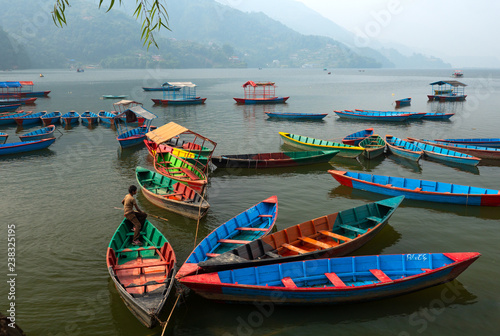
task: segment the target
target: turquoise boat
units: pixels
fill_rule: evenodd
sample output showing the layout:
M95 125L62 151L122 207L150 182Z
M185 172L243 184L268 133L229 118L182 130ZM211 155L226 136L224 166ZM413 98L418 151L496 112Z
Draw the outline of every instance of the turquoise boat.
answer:
M470 155L448 149L437 146L432 145L428 143L421 142L417 139L411 138L406 138L419 148L424 151L425 155L433 159L440 161L462 165L477 166L481 160L480 158Z
M417 161L423 156L424 152L419 148L415 145L409 142L393 136L391 135L386 135L385 139L388 149L394 154L410 160Z

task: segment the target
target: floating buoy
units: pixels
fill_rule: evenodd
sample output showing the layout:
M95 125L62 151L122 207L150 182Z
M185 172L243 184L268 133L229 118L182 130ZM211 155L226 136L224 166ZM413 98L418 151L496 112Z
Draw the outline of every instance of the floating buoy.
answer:
M42 74L38 75L41 77L44 77L44 75Z

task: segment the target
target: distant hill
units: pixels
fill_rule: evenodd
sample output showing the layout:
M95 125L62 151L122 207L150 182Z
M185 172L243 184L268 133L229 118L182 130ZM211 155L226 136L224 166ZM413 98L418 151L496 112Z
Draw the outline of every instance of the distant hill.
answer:
M29 68L31 65L30 60L26 51L22 45L15 40L7 33L0 27L0 45L2 46L0 50L0 70L7 70L21 68L19 69Z
M359 55L338 41L322 36L306 36L295 31L261 13L246 13L220 4L213 0L168 0L168 10L170 31L163 29L157 39L160 49L152 47L148 50L142 45L140 23L130 16L133 9L130 2L120 11L117 3L112 11L99 10L96 1L71 0L66 13L68 25L63 28L55 27L50 14L55 0L20 0L12 1L0 0L2 11L0 24L15 42L24 48L33 68L50 68L77 67L90 64L108 68L145 68L152 67L175 68L214 67L364 67L380 67L384 64L372 57ZM5 52L1 49L0 56Z
M374 59L384 67L409 68L448 68L452 66L438 58L430 56L426 56L420 53L410 52L411 57L407 55L409 47L403 55L399 50L399 47L384 44L372 39L370 41L370 48L358 48L354 42L356 38L355 34L347 30L313 10L306 6L302 3L294 0L257 0L245 1L215 0L220 3L228 5L245 12L261 12L282 23L286 26L302 34L311 35L327 36L339 41L347 46L354 52L364 57L369 57Z

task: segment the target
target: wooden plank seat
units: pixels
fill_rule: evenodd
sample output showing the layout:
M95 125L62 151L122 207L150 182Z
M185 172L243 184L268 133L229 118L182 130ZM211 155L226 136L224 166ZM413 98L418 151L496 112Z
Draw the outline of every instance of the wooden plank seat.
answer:
M274 216L270 214L260 214L262 215L258 215L258 217L264 217L271 218Z
M116 253L127 252L143 251L148 250L153 250L158 249L154 246L149 246L147 247L143 247L131 248L127 248L119 249L115 251Z
M347 230L353 231L357 233L362 234L366 233L367 230L361 229L350 225L344 224L339 224L339 228L340 227Z
M213 258L218 256L221 254L215 253L206 253L206 256L210 258Z
M297 288L297 287L293 280L289 277L284 277L286 278L282 278L281 280L284 286L284 287L289 288Z
M347 242L352 240L353 239L334 233L329 231L322 230L322 231L318 232L322 234L330 237L333 238Z
M153 280L154 281L149 281L143 284L138 284L132 283L126 286L123 287L126 288L130 288L146 286L155 285L161 285L169 282L171 280L168 278L166 278L162 281L158 282Z
M335 245L331 245L308 237L298 237L300 240L307 243L318 247L322 249L326 249L330 248Z
M381 282L389 282L393 281L381 270L377 269L370 269L372 270L368 270Z
M180 170L185 174L192 180L198 180L200 179L195 173L188 169L184 167L180 167Z
M328 279L334 286L335 287L339 287L339 288L343 287L347 287L347 285L334 273L325 273L325 275Z
M281 245L290 250L298 253L301 254L309 253L309 251L296 247L296 246L285 243Z
M114 265L113 268L115 271L120 270L124 270L142 268L152 267L165 266L170 264L170 262L168 261L159 261L155 263L145 264L123 265Z
M261 228L245 227L240 227L236 228L236 230L245 231L260 231L264 232L268 230L267 228Z
M225 239L221 239L217 241L220 243L233 244L246 244L252 241L245 240L241 240Z
M378 222L382 221L382 219L378 217L374 216L369 216L367 217L366 218L366 219L371 221Z

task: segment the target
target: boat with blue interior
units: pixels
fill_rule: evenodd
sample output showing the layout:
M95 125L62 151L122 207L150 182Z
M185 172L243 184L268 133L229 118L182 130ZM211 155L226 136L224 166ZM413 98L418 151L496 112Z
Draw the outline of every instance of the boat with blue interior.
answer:
M442 102L449 101L462 101L466 99L467 95L465 95L465 88L466 84L460 82L455 80L450 80L446 81L438 81L428 84L432 86L432 94L428 95L428 101L438 101Z

